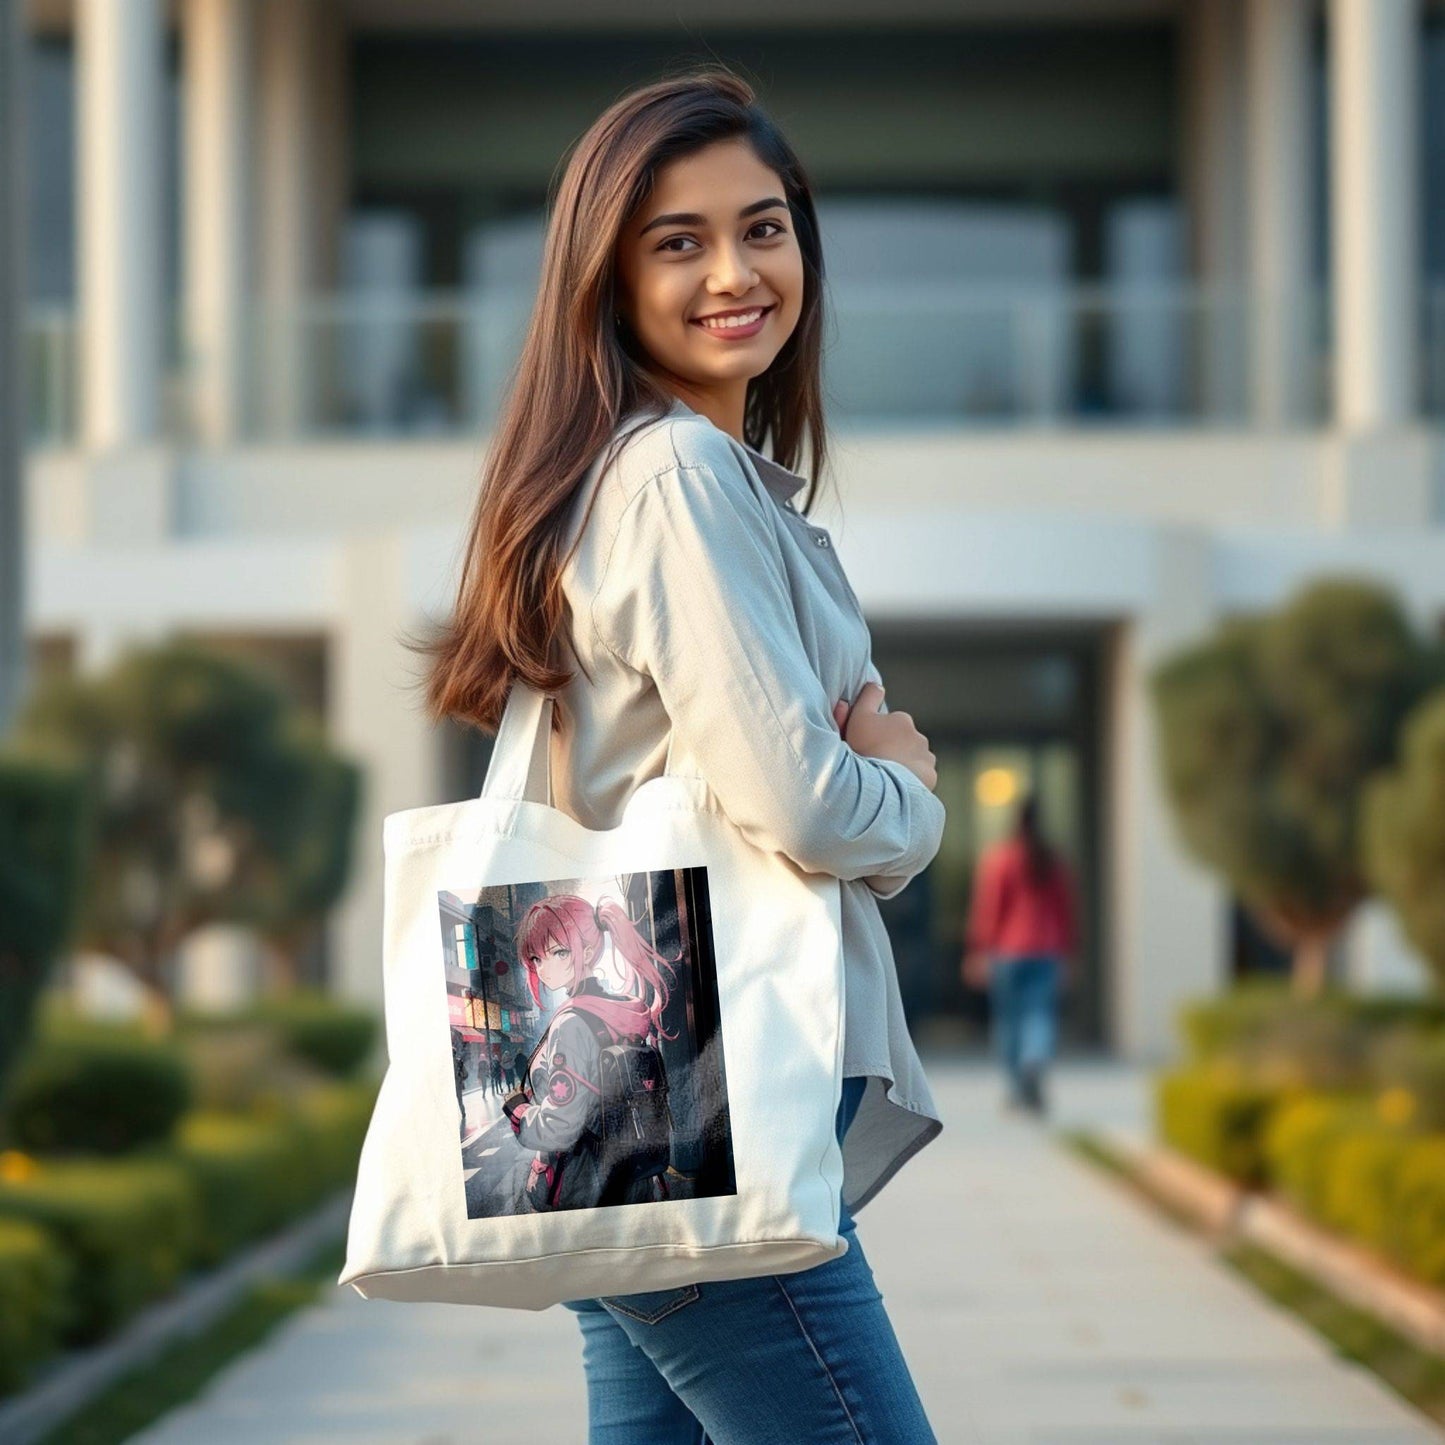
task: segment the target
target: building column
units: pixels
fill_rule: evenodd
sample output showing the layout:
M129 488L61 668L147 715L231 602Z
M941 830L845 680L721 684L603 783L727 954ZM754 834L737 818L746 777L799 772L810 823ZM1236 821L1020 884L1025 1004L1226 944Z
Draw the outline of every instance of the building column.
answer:
M1407 422L1415 412L1420 252L1419 77L1419 11L1417 0L1330 0L1329 29L1332 152L1330 170L1337 424L1350 432L1386 428Z
M324 41L322 0L264 0L260 10L258 93L260 161L259 247L261 316L259 355L262 381L261 408L264 427L270 434L284 436L302 433L313 420L310 380L319 343L317 323L306 311L318 281L319 233L326 196L318 156L318 67Z
M329 987L338 994L379 1008L382 999L385 860L382 845L384 819L393 812L447 801L446 733L426 718L416 658L397 644L398 629L415 628L422 616L412 595L413 579L419 575L410 535L395 533L350 536L343 545L337 571L336 609L327 664L327 733L334 745L364 766L352 878L328 926Z
M1236 418L1245 410L1241 358L1243 292L1246 271L1245 232L1243 25L1238 0L1198 0L1184 10L1181 25L1184 125L1182 162L1190 230L1191 270L1198 283L1200 300L1195 345L1198 373L1196 396L1202 418Z
M184 79L183 266L188 373L193 425L198 439L214 445L232 441L242 428L247 353L246 326L249 280L249 95L251 56L249 0L186 0L182 14Z
M75 18L78 88L78 282L81 346L82 435L92 449L123 447L154 439L159 424L164 325L161 255L161 109L163 18L160 0L76 0Z
M1112 963L1110 1043L1121 1057L1140 1064L1160 1063L1178 1055L1177 1010L1186 999L1215 995L1227 986L1226 896L1217 879L1184 853L1161 779L1156 723L1148 678L1158 662L1179 647L1194 644L1216 622L1212 546L1208 535L1191 528L1163 527L1157 532L1153 596L1137 617L1119 630L1112 666L1110 772L1113 779L1108 828L1110 938L1105 953Z
M1306 418L1310 399L1309 316L1314 294L1311 259L1311 145L1309 68L1312 8L1307 0L1245 0L1245 93L1246 97L1250 323L1246 331L1251 382L1251 412L1257 424L1288 427Z

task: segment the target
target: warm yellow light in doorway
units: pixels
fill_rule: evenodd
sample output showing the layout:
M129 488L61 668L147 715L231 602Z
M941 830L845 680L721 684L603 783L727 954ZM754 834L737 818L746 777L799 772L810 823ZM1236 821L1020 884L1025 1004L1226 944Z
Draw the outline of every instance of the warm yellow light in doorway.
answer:
M1009 768L993 767L982 771L976 776L975 791L978 802L985 807L1000 808L1012 803L1019 794L1019 782L1017 774Z

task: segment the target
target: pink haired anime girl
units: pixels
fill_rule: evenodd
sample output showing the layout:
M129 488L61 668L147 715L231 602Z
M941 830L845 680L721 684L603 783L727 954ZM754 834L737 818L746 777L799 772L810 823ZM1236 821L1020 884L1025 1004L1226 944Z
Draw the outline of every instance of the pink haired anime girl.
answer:
M575 1208L665 1198L670 1131L666 1076L658 1044L677 1035L664 1032L660 1018L669 998L668 973L681 958L665 959L643 939L621 901L606 897L595 906L583 896L555 894L530 906L517 929L516 946L534 999L541 1005L541 984L569 995L552 1018L528 1064L522 1085L502 1105L520 1146L535 1153L524 1188L537 1209ZM604 949L604 931L611 936L623 983L621 994L608 990L594 973Z

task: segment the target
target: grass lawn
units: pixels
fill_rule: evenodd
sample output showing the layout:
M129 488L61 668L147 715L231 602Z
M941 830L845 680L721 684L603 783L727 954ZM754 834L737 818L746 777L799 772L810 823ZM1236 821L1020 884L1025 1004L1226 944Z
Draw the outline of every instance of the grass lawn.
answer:
M76 1415L44 1437L42 1445L120 1445L170 1410L197 1396L211 1379L236 1358L257 1345L292 1312L311 1303L323 1287L332 1286L344 1263L344 1240L334 1240L321 1247L295 1275L258 1282L231 1307L198 1334L170 1345L143 1367L121 1379L85 1404Z

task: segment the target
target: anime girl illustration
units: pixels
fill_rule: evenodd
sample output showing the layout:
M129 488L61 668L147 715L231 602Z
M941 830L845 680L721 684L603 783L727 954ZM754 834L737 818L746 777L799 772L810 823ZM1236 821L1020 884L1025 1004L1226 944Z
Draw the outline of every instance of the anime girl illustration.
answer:
M558 893L537 901L524 913L515 936L517 956L524 967L532 996L541 1008L541 986L566 993L527 1064L520 1086L502 1104L519 1145L534 1153L524 1187L527 1198L537 1210L596 1207L666 1198L672 1125L661 1041L676 1038L661 1027L672 974L682 955L668 960L642 938L622 901L606 897L596 904L575 893ZM612 942L612 962L619 985L615 992L598 975L608 937Z

